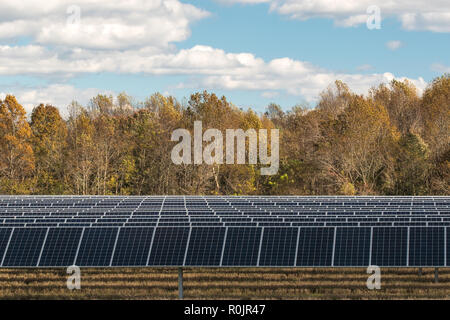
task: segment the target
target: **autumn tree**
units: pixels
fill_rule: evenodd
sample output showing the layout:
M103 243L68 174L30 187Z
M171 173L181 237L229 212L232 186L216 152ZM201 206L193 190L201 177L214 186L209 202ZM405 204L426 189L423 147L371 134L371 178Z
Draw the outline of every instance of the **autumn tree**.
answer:
M312 110L304 106L299 105L294 107L284 115L283 125L280 127L281 131L280 168L278 174L272 177L268 178L268 187L267 192L278 194L295 194L299 195L308 194L322 193L319 186L320 169L316 160L316 155L318 143L321 136L320 126L321 114L316 110Z
M0 162L1 186L4 190L4 192L11 193L17 192L26 193L30 191L27 187L25 179L31 176L35 166L35 162L34 155L31 143L32 132L26 118L26 112L22 106L18 103L15 97L11 95L7 95L4 100L0 100Z
M423 195L427 193L428 187L428 181L430 168L430 164L428 160L429 152L428 147L421 137L417 134L409 133L400 138L399 144L398 155L396 160L395 177L395 188L394 193L398 195Z
M418 95L416 87L408 80L400 81L393 79L388 87L384 84L382 84L376 89L371 90L370 94L374 100L384 106L388 112L391 123L397 127L401 134L405 135L411 132L419 133L420 125L420 99Z
M93 186L92 177L95 171L94 154L95 152L94 137L95 130L93 122L86 109L76 103L72 103L70 113L72 114L68 120L68 146L67 177L68 183L71 193L84 195L91 194L95 194Z
M36 162L36 166L37 192L45 194L59 194L64 192L64 177L65 171L64 164L66 148L67 130L66 122L62 118L57 108L53 106L41 104L33 109L31 117L31 128L33 135L32 141Z
M317 106L317 109L320 110L322 115L331 119L336 119L338 115L342 113L349 105L352 100L352 93L349 88L343 81L337 80L334 84L330 86L320 94L320 100Z
M346 109L338 116L337 120L327 124L332 126L327 129L326 139L322 141L322 151L317 159L323 166L329 176L341 192L348 188L348 183L352 184L360 194L372 194L377 192L377 188L387 188L386 184L392 184L392 177L393 159L391 153L399 137L397 130L391 123L386 109L378 103L370 99L355 95Z
M180 192L176 176L177 174L177 169L171 160L171 149L174 144L170 141L171 133L181 125L181 107L174 97L166 97L158 93L148 98L144 104L144 108L133 115L130 125L130 131L132 136L133 144L132 152L135 163L135 170L139 173L135 180L136 190L137 194L172 194Z
M315 107L297 105L288 110L273 103L262 113L237 107L225 97L205 91L194 93L181 104L173 97L156 93L139 103L125 93L115 96L98 94L84 106L74 102L69 106L67 119L62 119L57 107L38 104L28 120L25 111L12 95L0 101L0 192L15 194L106 194L110 195L181 194L222 194L227 195L264 194L277 195L281 194L306 195L347 194L449 195L450 190L450 75L445 75L432 81L421 96L411 82L395 80L371 89L367 95L356 95L343 81L337 81L322 92ZM180 143L171 140L174 129L186 129L193 139L195 121L202 121L201 136L208 129L217 129L221 133L210 134L210 141L202 141L203 147L214 159L217 152L224 152L223 160L232 159L227 152L227 128L241 131L228 131L234 140L233 163L211 162L173 164L171 157L174 146ZM280 156L278 173L270 176L261 175L262 162L250 162L248 152L250 141L254 141L253 133L261 129L268 129L279 128ZM212 141L221 134L224 139L223 149L213 147ZM247 133L247 137L236 141L235 132ZM236 164L238 157L245 164Z
M430 160L433 166L432 179L432 191L439 194L449 194L450 188L450 183L448 178L450 175L450 83L450 73L441 77L436 78L424 92L421 107L421 116L423 120L423 136L430 149Z

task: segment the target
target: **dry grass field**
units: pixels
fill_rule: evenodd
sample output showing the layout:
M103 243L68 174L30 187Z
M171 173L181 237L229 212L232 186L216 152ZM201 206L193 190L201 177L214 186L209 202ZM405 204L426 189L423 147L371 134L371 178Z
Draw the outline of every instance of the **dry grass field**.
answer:
M364 268L353 269L343 268L325 269L236 269L230 268L216 269L212 268L198 269L186 268L184 272L184 294L186 299L448 299L450 295L450 269L439 269L439 283L434 283L434 269L423 269L423 274L419 277L417 268L382 269L382 290L368 290L366 286L367 274ZM105 269L81 268L81 290L68 290L66 286L67 276L65 269L0 269L0 299L177 299L178 295L177 268L111 268Z

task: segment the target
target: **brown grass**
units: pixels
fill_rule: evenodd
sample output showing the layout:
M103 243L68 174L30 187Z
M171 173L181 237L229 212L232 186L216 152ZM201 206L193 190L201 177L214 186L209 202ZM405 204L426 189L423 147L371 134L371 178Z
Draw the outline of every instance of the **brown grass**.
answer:
M418 276L418 268L382 269L382 290L367 290L366 283L368 276L365 269L336 268L332 269L272 269L268 268L254 269L213 268L195 269L185 268L184 273L184 294L186 299L446 299L450 298L450 269L439 269L439 283L434 283L434 269L423 269L423 276ZM65 269L0 269L0 299L176 299L178 295L177 268L113 268L109 269L81 268L81 290L68 290L66 286L67 275Z

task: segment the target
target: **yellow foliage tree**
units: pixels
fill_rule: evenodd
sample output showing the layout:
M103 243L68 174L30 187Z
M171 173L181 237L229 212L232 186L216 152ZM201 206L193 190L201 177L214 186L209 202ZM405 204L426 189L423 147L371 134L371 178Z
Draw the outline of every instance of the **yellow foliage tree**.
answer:
M26 112L22 106L18 103L15 97L11 95L7 95L4 100L0 100L0 171L2 178L6 179L8 184L23 183L24 179L28 177L33 172L35 164L34 155L30 140L32 136L32 132L26 118Z

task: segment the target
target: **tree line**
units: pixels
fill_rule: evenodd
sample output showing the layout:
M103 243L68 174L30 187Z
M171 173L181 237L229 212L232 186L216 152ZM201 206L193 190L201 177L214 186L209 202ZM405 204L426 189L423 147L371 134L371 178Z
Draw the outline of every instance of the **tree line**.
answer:
M446 74L433 80L421 95L411 82L394 80L389 84L382 84L363 95L354 94L344 82L337 81L322 92L316 106L312 108L299 105L286 112L276 104L270 104L264 113L259 114L250 109L242 110L224 98L205 91L192 94L183 104L173 97L157 93L142 102L137 102L131 97L123 93L116 96L97 95L85 106L71 102L68 119L63 119L55 106L41 104L35 107L29 117L14 96L9 95L0 101L0 194L150 195L157 194L201 195L206 194L226 195L277 194L316 195L340 194L350 195L448 195L450 191L450 75ZM203 128L230 129L280 129L280 168L276 175L266 176L260 175L261 164L175 165L171 160L171 151L176 142L171 141L171 134L175 129L184 128L192 131L195 120L202 120Z

